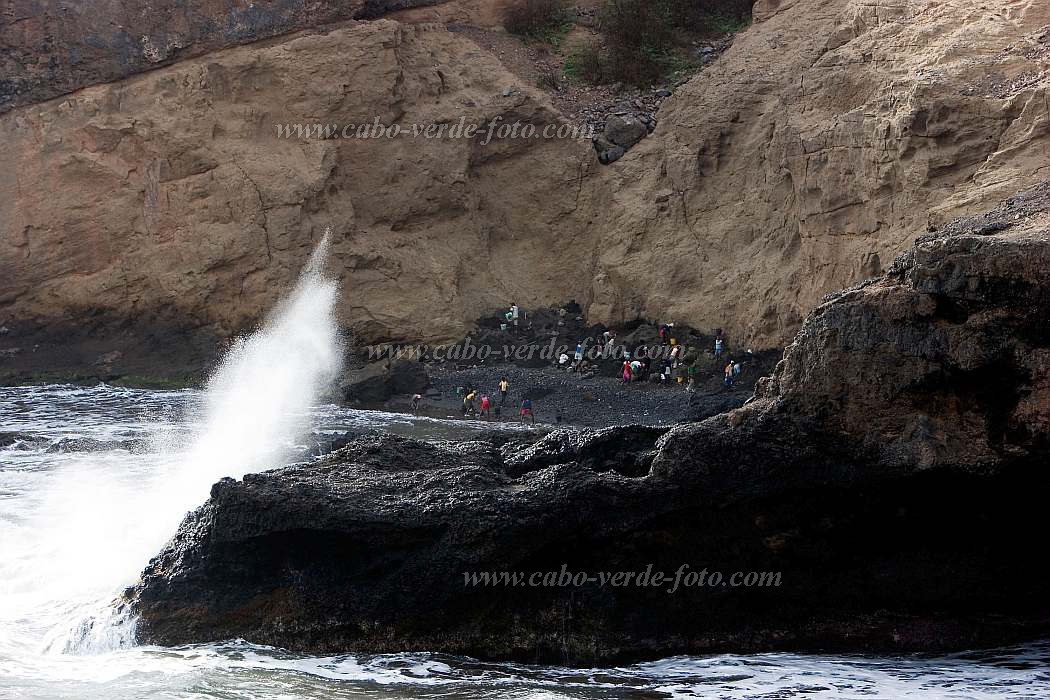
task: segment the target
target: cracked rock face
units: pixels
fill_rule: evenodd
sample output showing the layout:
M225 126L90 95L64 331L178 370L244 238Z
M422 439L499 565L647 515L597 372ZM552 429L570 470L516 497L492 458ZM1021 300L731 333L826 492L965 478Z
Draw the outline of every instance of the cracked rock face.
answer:
M951 3L763 0L755 5L755 24L735 37L731 47L661 105L658 128L603 173L613 181L602 211L595 288L587 311L597 318L665 317L686 319L696 327L721 329L757 348L788 343L805 314L828 292L883 273L919 232L985 208L1044 179L1050 163L1050 43L1046 39L1050 5L1038 0L1021 0L992 7L978 0ZM674 193L668 202L654 201L665 191Z
M205 366L215 341L254 324L291 284L325 227L333 227L330 267L341 281L340 321L361 340L463 337L471 320L506 302L506 289L530 289L561 299L571 298L581 258L591 253L563 234L583 199L579 185L594 162L589 144L578 140L429 138L408 134L396 139L356 138L359 125L413 125L514 123L561 126L562 119L536 92L524 87L505 99L501 90L514 80L494 58L442 27L405 25L378 19L270 44L234 48L148 73L132 81L88 88L71 97L0 116L0 132L11 167L1 172L0 317L11 330L1 342L23 350L13 360L40 363L39 369L92 366L102 354L117 352L107 369L125 373L130 362L156 356L154 372L182 363ZM279 137L277 125L336 125L333 138ZM198 338L205 347L193 358L167 358L172 348L191 349ZM546 259L540 268L524 263Z
M1046 448L1050 429L1050 248L1048 244L1050 183L1011 198L987 214L957 221L938 232L924 236L895 262L887 276L832 295L810 316L769 382L758 393L789 412L821 418L833 430L861 436L889 462L932 467L943 464L966 465L974 470Z
M884 277L834 296L811 314L773 377L744 409L668 430L625 426L596 432L559 431L537 438L488 434L469 442L427 444L393 436L367 435L311 463L220 482L126 594L144 642L177 644L235 638L315 653L437 651L478 657L595 666L680 653L806 649L897 652L992 646L1050 630L1050 613L1039 554L1049 533L1044 504L1050 495L1048 397L1047 257L1050 252L1050 185L1043 185L983 217L961 221L921 241ZM662 572L672 579L678 569L726 577L673 590L673 579L640 586L603 584L600 574ZM529 576L563 572L595 576L576 585L528 585ZM734 572L779 572L779 586L732 586ZM471 573L520 572L523 584L472 585Z
M0 18L0 42L6 49L0 57L0 112L22 105L40 102L91 85L114 81L163 65L229 46L262 40L300 29L351 19L376 17L391 11L428 4L434 0L371 0L292 2L285 0L274 2L240 3L227 0L196 0L186 3L162 0L129 4L107 0L87 4L49 1L16 0L5 4L5 12Z
M657 129L630 149L599 143L603 167L590 144L575 139L475 141L402 137L394 140L276 139L278 123L458 123L563 123L542 93L518 82L497 60L467 39L431 25L410 28L382 20L217 51L63 98L10 110L0 117L7 167L0 174L0 321L12 331L0 338L1 366L31 370L64 368L118 374L174 348L192 348L192 357L165 357L153 367L206 366L217 342L257 321L292 279L324 225L335 228L332 263L344 284L339 320L363 342L461 338L476 318L514 300L528 309L578 299L592 323L668 317L704 329L723 328L733 343L758 349L789 343L806 313L825 293L883 273L918 233L980 210L1043 179L1050 164L1049 5L1039 0L1018 0L999 7L977 0L944 3L768 0L758 4L755 23L660 106ZM177 39L144 30L150 52L176 59L217 46L204 40L176 48L190 33ZM8 32L37 21L19 9ZM55 52L55 72L80 70Z

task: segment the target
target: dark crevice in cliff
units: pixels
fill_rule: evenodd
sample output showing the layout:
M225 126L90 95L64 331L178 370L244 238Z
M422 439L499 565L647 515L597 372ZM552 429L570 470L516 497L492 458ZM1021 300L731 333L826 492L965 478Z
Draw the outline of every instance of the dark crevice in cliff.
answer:
M929 375L909 390L915 409L931 415L953 416L955 420L966 421L968 414L979 415L986 425L989 444L998 451L1009 445L1030 443L1031 437L1023 425L1012 423L1011 418L1020 401L1028 395L1031 378L1029 372L1005 356L973 369L965 369L947 363L938 371Z

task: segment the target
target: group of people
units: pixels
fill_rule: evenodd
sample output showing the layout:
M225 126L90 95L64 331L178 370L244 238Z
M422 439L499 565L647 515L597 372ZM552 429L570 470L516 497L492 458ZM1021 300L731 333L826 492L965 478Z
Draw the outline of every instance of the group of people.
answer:
M497 390L499 397L499 403L495 404L494 400L489 395L469 386L462 388L462 412L464 417L476 415L483 419L494 418L498 420L502 418L502 413L508 398L510 385L507 377L503 376L498 383ZM521 403L518 414L520 421L535 423L532 400L526 396Z
M694 391L698 366L692 359L686 357L688 350L674 337L675 329L674 323L663 323L658 326L658 337L665 350L657 360L632 359L625 349L620 375L624 383L648 379L655 381L655 372L659 372L658 376L661 383L677 379L679 383L686 382L687 391ZM743 371L740 361L730 359L723 369L723 381L726 389L731 390L739 379ZM722 329L715 329L713 353L715 358L722 358L726 348ZM749 356L752 350L747 350Z
M557 365L561 368L567 368L574 372L579 372L585 370L589 366L585 358L584 346L582 341L578 342L572 357L563 351L559 356Z
M740 363L730 359L724 370L724 386L728 389L732 389L737 378L741 375L742 371Z

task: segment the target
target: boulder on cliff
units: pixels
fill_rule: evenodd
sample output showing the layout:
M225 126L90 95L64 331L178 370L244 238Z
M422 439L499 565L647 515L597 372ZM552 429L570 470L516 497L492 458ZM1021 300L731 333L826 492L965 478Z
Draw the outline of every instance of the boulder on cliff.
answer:
M1050 361L1050 264L1050 188L1049 183L981 216L923 238L882 278L834 296L812 313L774 374L744 409L668 430L625 427L594 433L559 430L538 441L485 435L471 442L426 443L388 436L366 436L312 463L221 481L126 593L143 642L178 644L235 638L314 653L428 651L561 664L601 665L678 653L803 649L898 652L988 646L1050 630L1050 608L1040 554L1050 530L1043 511L1050 492Z

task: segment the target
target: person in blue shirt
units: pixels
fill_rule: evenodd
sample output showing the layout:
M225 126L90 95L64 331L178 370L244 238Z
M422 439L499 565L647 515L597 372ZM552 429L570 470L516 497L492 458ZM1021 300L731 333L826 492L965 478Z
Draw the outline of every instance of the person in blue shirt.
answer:
M535 425L535 416L533 412L531 399L525 398L522 402L520 412L520 418L522 422L529 420Z

